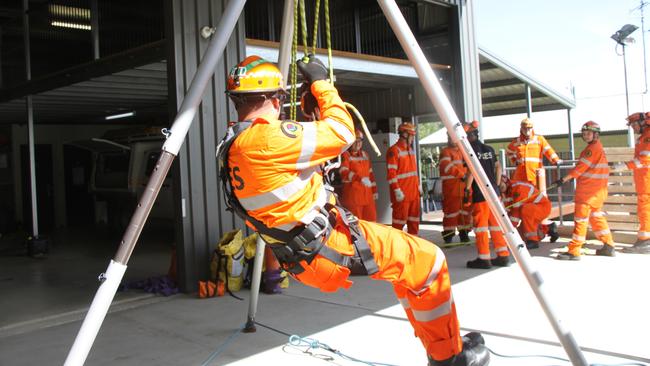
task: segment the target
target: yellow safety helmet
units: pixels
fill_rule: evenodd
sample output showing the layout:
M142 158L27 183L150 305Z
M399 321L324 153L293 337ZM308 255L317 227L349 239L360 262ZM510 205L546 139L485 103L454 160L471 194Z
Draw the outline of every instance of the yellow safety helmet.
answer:
M532 128L533 128L533 122L528 118L524 118L521 122L521 127Z
M227 91L229 94L260 93L279 91L284 89L284 85L282 75L279 69L272 63L258 56L253 55L248 57L232 68L228 75L227 86Z

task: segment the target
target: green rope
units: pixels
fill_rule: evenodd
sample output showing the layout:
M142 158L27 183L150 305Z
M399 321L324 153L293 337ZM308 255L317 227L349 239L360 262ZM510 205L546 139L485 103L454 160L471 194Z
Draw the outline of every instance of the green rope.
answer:
M308 58L307 57L309 50L307 43L308 43L307 25L306 14L305 4L304 0L299 0L300 4L301 27L302 33L303 53L305 58L307 58L307 62L308 62Z
M295 86L297 82L297 64L298 32L298 12L299 2L296 0L294 2L294 21L292 42L291 63L291 78L290 103L290 108L289 119L295 121L297 117L296 114L296 109L297 91Z
M318 28L320 9L320 0L316 0L315 11L315 15L313 31L312 38L312 55L316 55Z
M329 5L329 0L325 0L324 6L325 8L325 23L326 31L325 29L326 35L326 45L328 53L328 62L329 70L330 82L333 86L334 82L333 65L332 56L331 37L330 28Z

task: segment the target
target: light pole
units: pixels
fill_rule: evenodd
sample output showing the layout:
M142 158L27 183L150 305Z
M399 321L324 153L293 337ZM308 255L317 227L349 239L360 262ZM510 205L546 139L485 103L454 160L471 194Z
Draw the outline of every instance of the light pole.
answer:
M627 77L627 73L625 52L626 42L631 42L634 40L628 36L635 31L638 27L630 24L626 24L619 30L614 33L611 37L619 45L622 47L622 52L624 68L625 95L626 103L626 113L628 117L630 115L629 108L629 99ZM634 147L634 132L632 128L628 126L628 147Z

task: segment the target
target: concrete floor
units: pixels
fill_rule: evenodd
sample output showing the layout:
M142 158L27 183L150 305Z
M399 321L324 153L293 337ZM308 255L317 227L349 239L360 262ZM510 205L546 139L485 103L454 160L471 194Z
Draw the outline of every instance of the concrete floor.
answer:
M359 365L321 349L306 351L305 347L288 345L288 336L279 332L314 338L354 358L394 365L426 365L425 355L389 285L363 277L355 277L351 290L328 294L294 283L281 295L261 295L256 321L278 331L259 326L254 334L237 333L246 319L249 291L240 291L243 302L229 296L202 300L190 295L163 297L134 292L120 293L95 342L86 365ZM650 257L619 253L615 259L587 255L581 262L555 261L549 255L567 243L555 243L532 251L534 266L543 274L547 298L565 327L571 330L590 364L650 364L650 344L646 329L650 329L650 291L647 283L650 278ZM56 276L61 267L49 263L25 258L0 258L0 365L57 365L63 363L94 293L97 274L106 268L106 262L114 254L112 249L92 255L97 264L61 278ZM543 355L567 358L518 266L488 270L466 270L464 262L476 256L474 246L462 246L445 250L454 286L453 291L463 331L481 331L492 351L508 356ZM132 277L158 266L160 275L166 271L168 252L149 248L154 260L131 261L127 274ZM569 365L566 361L541 357L511 358L492 355L491 365ZM440 243L439 226L424 226L422 235ZM91 261L76 262L72 251L64 257L66 267L83 267Z

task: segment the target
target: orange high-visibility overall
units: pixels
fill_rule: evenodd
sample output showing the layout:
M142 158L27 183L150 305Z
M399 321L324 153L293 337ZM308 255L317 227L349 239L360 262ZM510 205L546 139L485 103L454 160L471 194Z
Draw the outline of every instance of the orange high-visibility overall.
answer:
M463 202L464 190L466 185L463 179L468 169L464 165L463 158L459 148L447 146L441 151L440 156L439 170L443 193L442 201L443 215L443 231L465 230L471 230L471 215L469 211L465 209Z
M417 235L419 231L420 203L420 182L417 170L416 155L414 150L401 139L387 150L387 177L390 188L390 195L392 206L392 227L402 230L405 224L407 226L407 231L413 235ZM396 199L395 190L401 190L405 197L403 201L399 202Z
M556 164L560 159L552 147L543 136L534 134L530 139L526 139L521 135L513 140L508 146L506 150L506 156L510 159L511 163L516 164L516 169L511 179L514 181L527 181L536 186L539 190L536 170L543 167L543 158L546 157L552 164Z
M545 234L541 231L541 222L550 214L551 208L551 203L547 197L537 190L535 186L528 182L514 181L509 188L507 195L507 199L504 199L504 204L510 207L509 214L511 220L515 226L521 224L520 232L524 240L540 241Z
M341 161L341 166L339 171L343 184L342 188L341 201L344 206L360 219L371 221L376 221L376 211L375 200L377 196L377 188L375 178L368 155L365 151L360 150L355 153L348 150L342 154ZM370 187L365 186L362 182L362 178L368 178L371 183Z
M576 179L575 205L574 218L575 224L571 242L569 244L569 253L575 256L580 256L580 250L586 238L589 223L597 238L605 244L613 246L613 239L604 213L601 209L608 195L607 189L609 174L609 166L601 142L597 140L587 145L582 152L574 169L569 172L568 176Z
M326 81L315 81L311 86L311 91L318 101L322 117L320 121L302 123L278 120L271 116L255 119L249 127L241 133L231 145L228 156L228 166L234 194L249 216L263 223L266 227L288 231L297 226L309 224L322 213L329 196L325 190L320 165L338 156L355 141L353 122L335 88ZM438 360L444 360L461 351L462 345L446 261L441 250L431 243L400 231L370 222L360 221L358 226L366 239L379 270L371 277L391 282L397 296L404 307L417 335L432 358ZM349 279L350 269L333 262L319 253L310 260L295 263L305 270L293 276L299 281L327 292L349 287L352 283ZM355 254L349 227L344 224L339 214L335 213L336 221L325 245L336 252L346 255ZM270 246L283 244L262 235Z
M634 159L630 161L626 162L627 167L633 171L636 192L637 194L637 211L640 227L637 235L639 240L645 240L650 239L650 127L646 126L639 138L636 144L635 149Z

